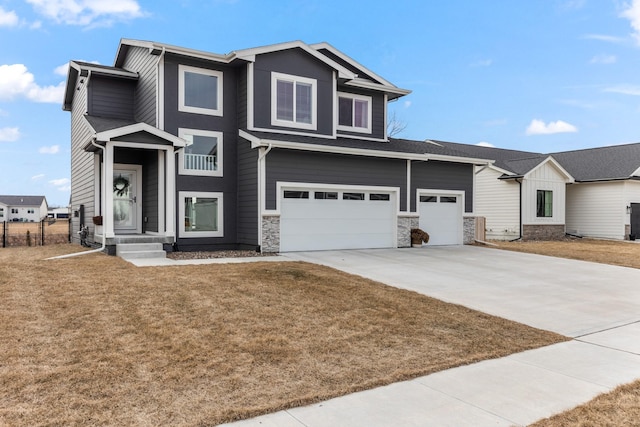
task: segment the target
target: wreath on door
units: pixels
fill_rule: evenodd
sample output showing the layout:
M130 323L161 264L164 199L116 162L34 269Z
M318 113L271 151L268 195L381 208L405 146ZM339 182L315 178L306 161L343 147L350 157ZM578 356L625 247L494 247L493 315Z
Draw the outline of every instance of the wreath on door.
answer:
M119 197L121 197L127 193L130 186L129 180L128 180L124 177L120 176L116 178L115 178L113 182L113 190L115 194Z

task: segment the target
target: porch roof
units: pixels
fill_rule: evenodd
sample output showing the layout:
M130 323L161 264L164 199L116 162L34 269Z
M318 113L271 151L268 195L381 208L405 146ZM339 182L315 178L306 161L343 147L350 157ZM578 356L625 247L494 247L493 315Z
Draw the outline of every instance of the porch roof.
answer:
M169 133L142 122L137 122L129 120L109 118L87 115L83 117L87 122L93 131L92 135L83 148L86 151L94 151L97 149L92 142L102 145L110 141L125 141L147 143L158 143L175 147L184 147L186 143L185 140Z

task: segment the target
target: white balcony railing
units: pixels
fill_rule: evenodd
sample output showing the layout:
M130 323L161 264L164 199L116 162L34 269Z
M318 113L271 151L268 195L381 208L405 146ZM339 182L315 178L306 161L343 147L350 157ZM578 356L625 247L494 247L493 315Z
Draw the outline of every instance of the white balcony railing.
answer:
M184 153L184 168L187 169L194 170L213 171L217 170L217 160L215 155L210 155L192 154Z

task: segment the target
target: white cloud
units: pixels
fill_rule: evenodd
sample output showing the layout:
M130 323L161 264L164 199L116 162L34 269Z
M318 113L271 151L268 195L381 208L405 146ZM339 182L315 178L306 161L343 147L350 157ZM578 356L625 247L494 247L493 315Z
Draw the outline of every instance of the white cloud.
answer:
M607 55L601 54L603 55L597 55L593 57L590 61L591 64L612 64L617 62L617 57L614 55Z
M39 151L40 154L55 154L59 152L60 148L60 146L58 145L53 145L48 147L46 146L40 148Z
M404 101L404 108L408 108L411 107L412 103L411 101Z
M636 96L640 96L640 86L628 85L618 85L620 86L615 86L604 89L604 92L618 93L620 94Z
M13 11L5 11L0 5L0 27L13 27L19 25L19 20L17 14Z
M70 25L87 26L108 26L117 21L124 21L144 16L145 14L136 0L26 0L40 14L59 23Z
M533 119L529 125L526 130L526 135L554 134L557 133L569 133L578 131L577 127L561 120L554 122L550 122L546 125L542 120Z
M54 71L55 74L67 77L69 67L69 63L65 63L55 68ZM87 62L93 64L100 64L100 62L98 61L88 61L80 59L79 61L82 62Z
M490 59L482 59L484 60L479 60L470 64L471 67L487 67L491 66L493 61Z
M41 179L45 177L45 175L43 174L37 174L39 175L35 175L31 177L31 180L36 181Z
M629 19L631 26L633 29L632 36L636 41L637 44L640 45L640 0L632 0L631 4L627 3L625 5L626 9L622 12L620 16L624 18Z
M488 142L484 141L483 141L476 144L478 146L487 147L491 147L491 148L495 147L494 145Z
M21 64L14 64L12 65L0 65L0 100L12 100L18 96L22 96L34 102L51 103L61 103L63 98L65 82L61 82L56 86L40 86L35 82L34 75L30 73L25 65Z
M612 43L622 43L626 40L623 38L614 36L597 34L588 34L584 36L582 38L596 40Z
M17 127L9 128L11 127L6 127L4 128L0 128L0 142L10 142L17 141L20 137L20 133L18 128Z
M67 178L60 178L62 179L58 179L50 180L48 183L57 188L58 191L70 191L70 180Z

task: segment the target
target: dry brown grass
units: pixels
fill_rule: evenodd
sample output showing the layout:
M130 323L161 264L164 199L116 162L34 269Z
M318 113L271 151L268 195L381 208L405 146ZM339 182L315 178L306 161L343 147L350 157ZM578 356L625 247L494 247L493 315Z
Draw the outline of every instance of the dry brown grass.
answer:
M268 262L152 268L138 268L118 258L97 254L63 260L45 261L45 257L80 249L76 246L0 249L0 425L23 426L147 425L200 426L243 418L312 402L453 367L563 341L563 337L323 267L304 263Z
M495 241L491 243L497 244L499 249L547 255L557 257L589 261L635 268L640 268L640 243L630 242L583 239L567 239L560 241L553 241L499 242Z
M627 385L620 386L610 393L601 395L588 403L580 406L570 411L539 421L530 427L590 427L613 426L640 426L640 381L635 382Z

